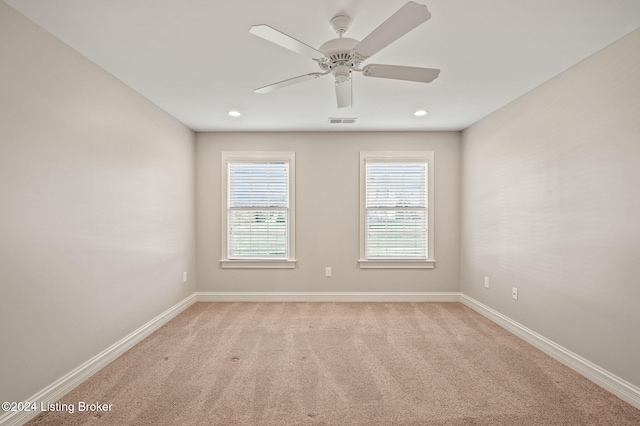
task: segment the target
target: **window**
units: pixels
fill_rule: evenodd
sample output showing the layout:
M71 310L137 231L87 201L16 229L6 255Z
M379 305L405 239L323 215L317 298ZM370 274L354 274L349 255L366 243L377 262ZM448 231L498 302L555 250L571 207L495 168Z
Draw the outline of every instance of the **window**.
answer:
M295 152L222 152L222 192L223 196L222 229L222 268L295 268L295 246L294 242L295 218L294 210L295 202Z
M434 247L433 229L434 224L433 205L433 152L360 152L360 258L359 263L361 268L434 268L435 262L433 257Z

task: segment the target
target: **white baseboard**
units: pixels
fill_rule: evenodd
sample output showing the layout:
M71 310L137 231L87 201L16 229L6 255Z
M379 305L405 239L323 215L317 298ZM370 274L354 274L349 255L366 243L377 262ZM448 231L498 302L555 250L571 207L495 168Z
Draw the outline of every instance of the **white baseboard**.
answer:
M458 302L461 294L457 292L197 292L197 302L204 302Z
M170 308L125 337L42 390L25 401L34 402L39 407L41 403L55 402L118 357L172 319L191 305L197 301L194 293ZM0 417L0 425L21 425L39 414L39 410L29 412L8 412Z
M617 396L640 410L640 388L622 379L593 363L546 338L487 306L461 293L459 301L539 349Z

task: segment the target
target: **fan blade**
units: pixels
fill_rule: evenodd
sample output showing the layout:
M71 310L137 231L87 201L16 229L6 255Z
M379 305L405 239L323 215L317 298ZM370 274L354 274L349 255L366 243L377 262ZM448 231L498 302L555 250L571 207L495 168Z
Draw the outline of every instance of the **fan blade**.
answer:
M272 91L280 88L285 87L302 82L308 80L318 78L326 73L311 73L299 76L285 80L266 86L253 90L257 93L268 93Z
M307 57L318 60L324 57L322 53L315 49L271 27L267 25L255 25L250 28L249 32L255 35L280 46Z
M337 104L338 108L348 107L352 105L352 81L353 80L349 79L342 82L335 82L335 88L336 92Z
M410 1L401 8L355 46L354 50L363 59L370 57L404 35L429 19L431 15L426 6Z
M424 68L403 66L372 64L363 67L363 76L402 80L429 83L436 79L439 75L440 71L439 69Z

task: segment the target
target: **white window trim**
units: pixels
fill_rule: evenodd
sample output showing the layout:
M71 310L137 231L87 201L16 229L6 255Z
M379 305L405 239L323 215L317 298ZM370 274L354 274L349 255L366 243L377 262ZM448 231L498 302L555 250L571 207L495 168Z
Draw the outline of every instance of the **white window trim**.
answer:
M436 262L434 255L435 250L434 204L434 151L360 151L360 239L359 268L364 269L434 269ZM427 198L428 202L427 213L428 217L427 221L428 231L427 238L428 250L428 259L380 259L372 260L366 259L366 164L369 160L381 162L390 161L424 161L428 163L427 184Z
M220 263L221 268L242 269L292 269L296 267L295 244L295 152L289 151L226 151L221 154L221 227L222 256ZM288 259L228 259L228 214L227 210L228 200L227 163L232 162L241 162L244 161L285 161L289 163L289 206L288 229Z

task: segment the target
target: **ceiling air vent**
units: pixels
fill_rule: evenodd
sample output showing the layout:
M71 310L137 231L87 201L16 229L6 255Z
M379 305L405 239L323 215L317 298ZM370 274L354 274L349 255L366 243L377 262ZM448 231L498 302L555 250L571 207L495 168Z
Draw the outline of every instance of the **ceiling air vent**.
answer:
M329 124L352 124L356 122L357 118L348 118L330 117L328 120Z

